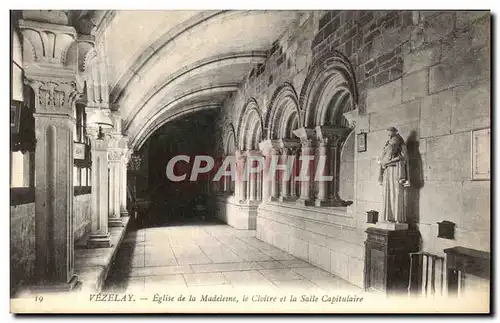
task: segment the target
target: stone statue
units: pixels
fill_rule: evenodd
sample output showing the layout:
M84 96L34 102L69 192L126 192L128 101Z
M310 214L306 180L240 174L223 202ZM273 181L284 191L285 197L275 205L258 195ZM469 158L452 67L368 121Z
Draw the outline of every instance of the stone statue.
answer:
M411 186L409 180L408 155L406 145L403 138L399 135L398 131L394 126L387 129L389 132L389 138L383 149L382 155L378 162L380 163L378 183L383 186L383 206L381 218L384 222L406 223L406 218L404 202L404 188Z

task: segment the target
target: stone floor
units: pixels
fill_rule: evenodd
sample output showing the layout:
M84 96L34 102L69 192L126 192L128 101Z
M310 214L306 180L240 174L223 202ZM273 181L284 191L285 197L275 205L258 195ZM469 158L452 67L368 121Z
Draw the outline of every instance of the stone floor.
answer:
M104 292L151 292L173 288L190 290L201 288L209 288L218 292L222 289L268 289L285 292L302 290L311 292L332 291L362 292L359 288L327 272L257 239L253 230L237 230L225 224L199 224L165 227L157 227L135 230L128 233L122 243L105 285Z

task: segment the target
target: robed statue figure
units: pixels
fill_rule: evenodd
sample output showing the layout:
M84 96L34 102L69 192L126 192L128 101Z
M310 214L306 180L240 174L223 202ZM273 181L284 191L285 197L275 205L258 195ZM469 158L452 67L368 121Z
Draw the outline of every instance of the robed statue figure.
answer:
M380 166L378 182L383 187L383 206L381 218L384 222L389 222L406 223L406 218L404 200L404 188L410 186L409 179L409 168L407 148L403 138L399 135L398 131L394 126L387 129L389 132L389 138L383 149L382 155L379 161Z

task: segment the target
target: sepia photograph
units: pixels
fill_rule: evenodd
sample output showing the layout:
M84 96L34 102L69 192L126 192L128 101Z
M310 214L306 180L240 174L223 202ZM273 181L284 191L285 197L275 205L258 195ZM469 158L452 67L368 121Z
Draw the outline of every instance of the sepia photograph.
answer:
M426 313L439 314L488 314L492 312L492 252L491 159L492 13L488 10L364 10L263 10L98 9L62 10L10 10L10 255L10 314L66 313L161 314L177 313L370 314Z

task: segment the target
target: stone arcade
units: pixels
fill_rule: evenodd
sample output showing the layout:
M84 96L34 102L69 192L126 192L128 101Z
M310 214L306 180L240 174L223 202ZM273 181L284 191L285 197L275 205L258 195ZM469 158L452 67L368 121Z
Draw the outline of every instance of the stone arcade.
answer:
M335 302L336 290L344 289L359 295L360 290L447 294L447 277L453 277L454 288L488 288L489 266L481 265L479 272L468 272L450 259L487 263L490 249L490 12L442 11L175 11L27 10L12 12L11 205L11 298L19 297L29 292L89 290L96 294L120 286L167 290L164 286L240 286L247 284L287 290L299 286L323 290L324 302ZM164 172L168 161L180 155L209 155L218 158L233 157L237 168L258 155L268 166L272 159L289 162L290 175L279 168L275 177L266 169L247 178L223 176L220 180L168 181ZM443 221L453 224L453 236L442 236L438 228ZM367 211L379 211L379 224L367 223ZM398 145L387 142L387 129L398 132ZM380 156L384 147L395 148L390 160ZM188 174L184 163L178 162L173 174ZM397 164L401 182L393 186ZM318 181L316 175L331 176L331 181ZM296 179L307 168L309 177ZM396 186L397 198L391 195Z

